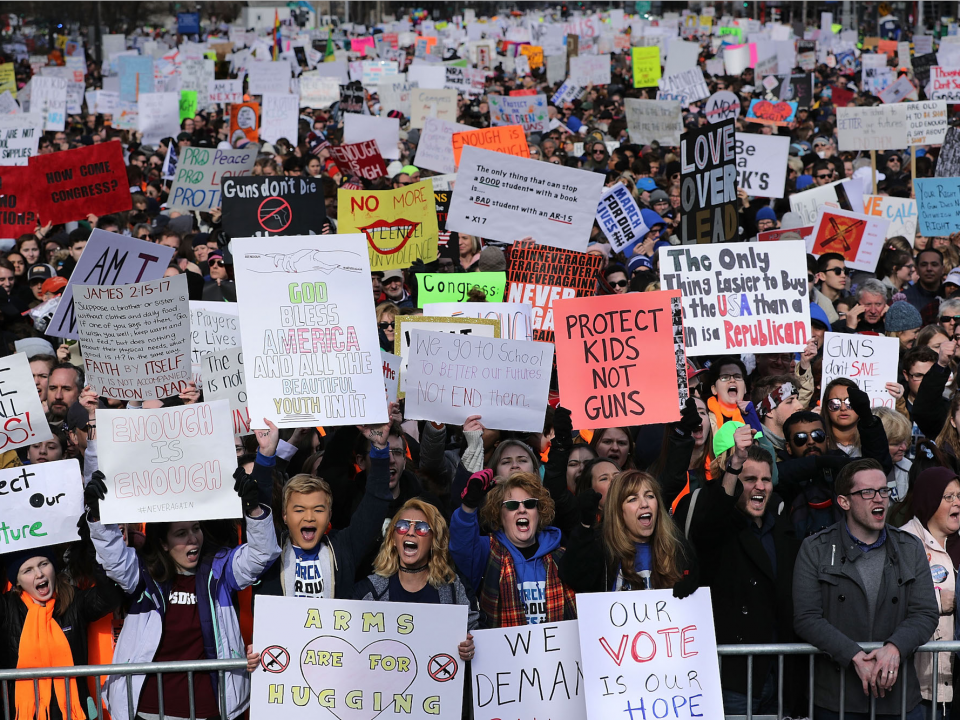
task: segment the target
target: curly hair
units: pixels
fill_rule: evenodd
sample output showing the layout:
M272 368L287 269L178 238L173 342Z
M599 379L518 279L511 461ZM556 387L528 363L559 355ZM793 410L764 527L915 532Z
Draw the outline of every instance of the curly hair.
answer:
M480 512L480 521L494 532L504 529L501 518L501 508L508 492L513 489L517 489L528 492L529 496L538 500L538 529L551 524L555 516L555 504L548 491L542 484L538 475L532 473L520 472L512 475L506 480L496 485L487 495Z
M414 510L423 514L432 531L432 537L428 570L428 583L435 588L452 583L456 576L452 559L449 550L449 529L443 517L436 507L418 498L413 498L404 503L391 520L388 530L373 565L374 572L383 577L391 577L399 572L399 555L391 528L409 511Z

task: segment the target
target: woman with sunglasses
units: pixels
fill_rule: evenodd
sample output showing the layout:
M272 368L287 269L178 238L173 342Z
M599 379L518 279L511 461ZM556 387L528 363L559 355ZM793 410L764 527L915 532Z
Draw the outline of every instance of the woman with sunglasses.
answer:
M379 335L381 348L387 352L393 353L395 349L395 319L399 312L399 308L394 304L390 302L383 302L377 305L376 311Z
M496 484L492 470L487 469L471 476L462 495L462 504L452 515L450 550L457 567L467 576L480 598L480 607L485 617L483 627L494 628L555 622L577 618L574 592L559 579L558 564L563 554L560 529L550 526L555 510L554 502L536 474L525 472L517 473ZM493 534L480 536L480 520Z
M881 420L872 414L870 397L848 378L836 378L828 384L824 392L824 404L821 414L828 448L832 450L839 449L852 458L868 457L878 460L883 467L885 473L889 473L893 468L886 435Z
M417 498L409 499L397 512L391 522L394 532L385 536L373 565L374 573L354 587L354 598L366 601L403 602L465 605L469 607L466 639L458 645L461 660L470 661L474 654L474 644L470 632L479 626L479 613L472 605L467 591L456 572L449 550L449 533L447 524L435 506Z

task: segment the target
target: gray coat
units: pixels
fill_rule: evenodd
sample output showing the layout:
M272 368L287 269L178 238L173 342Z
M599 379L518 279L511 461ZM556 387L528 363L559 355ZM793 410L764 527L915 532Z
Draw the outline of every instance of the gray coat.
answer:
M439 586L438 590L441 604L455 604L468 606L468 632L479 628L479 610L475 607L475 603L458 575L452 583ZM389 586L389 578L374 574L370 574L367 579L358 583L354 587L354 599L366 601L390 601Z
M883 547L887 555L875 610L873 627L868 626L867 600L865 590L855 565L864 556L840 522L803 541L796 563L793 588L794 626L799 637L823 650L829 657L817 656L815 668L815 705L839 712L840 668L845 668L845 711L869 712L869 698L863 693L862 684L851 661L860 650L858 642L881 642L895 644L901 655L901 675L906 674L908 711L920 702L921 694L915 666L910 657L918 646L930 640L938 624L938 608L929 567L923 547L913 535L887 525L887 539ZM876 701L876 713L900 713L903 678L899 678L893 690Z

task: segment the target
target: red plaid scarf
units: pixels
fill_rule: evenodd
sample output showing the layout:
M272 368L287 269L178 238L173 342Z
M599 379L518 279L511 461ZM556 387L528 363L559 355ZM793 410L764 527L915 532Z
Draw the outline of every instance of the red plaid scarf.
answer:
M521 626L528 623L519 593L516 569L510 552L496 537L490 536L490 551L480 596L480 606L487 617L486 626L492 628ZM555 558L562 555L563 550L559 549L542 558L547 570L546 589L546 623L576 619L575 593L561 583Z

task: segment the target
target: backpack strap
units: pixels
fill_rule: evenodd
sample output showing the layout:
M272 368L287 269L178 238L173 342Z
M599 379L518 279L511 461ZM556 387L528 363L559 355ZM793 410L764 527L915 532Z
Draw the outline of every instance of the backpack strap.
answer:
M692 492L687 514L684 525L684 534L688 539L690 535L690 528L692 523L694 511L698 496L702 489L702 487L698 487Z

